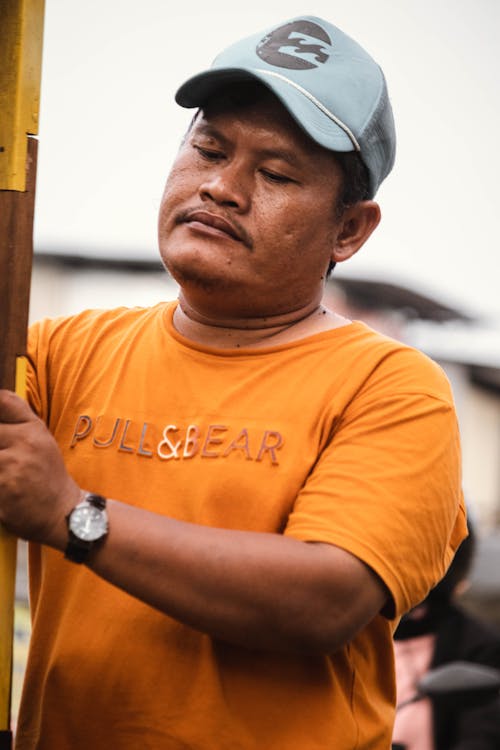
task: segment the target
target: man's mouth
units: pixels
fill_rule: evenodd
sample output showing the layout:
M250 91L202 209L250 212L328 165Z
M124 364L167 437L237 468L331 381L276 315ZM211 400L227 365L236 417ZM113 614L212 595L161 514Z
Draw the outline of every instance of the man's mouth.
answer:
M252 241L245 229L236 222L230 221L219 214L214 213L205 209L189 209L180 213L176 218L176 224L186 223L189 224L194 224L198 223L215 229L227 235L233 239L244 244L251 250L253 246Z

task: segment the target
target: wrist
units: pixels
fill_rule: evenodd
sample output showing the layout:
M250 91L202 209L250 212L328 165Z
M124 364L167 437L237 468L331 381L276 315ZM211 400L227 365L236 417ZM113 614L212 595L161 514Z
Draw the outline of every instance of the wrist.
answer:
M31 540L64 552L67 542L67 528L66 515L82 500L86 493L75 482L71 481L65 489L59 494L59 498L54 500L54 511L45 523L44 528L35 536L31 537Z
M67 528L67 539L64 551L65 558L75 563L87 563L93 553L104 541L108 533L108 517L106 509L106 499L102 495L83 491L79 501L65 517Z

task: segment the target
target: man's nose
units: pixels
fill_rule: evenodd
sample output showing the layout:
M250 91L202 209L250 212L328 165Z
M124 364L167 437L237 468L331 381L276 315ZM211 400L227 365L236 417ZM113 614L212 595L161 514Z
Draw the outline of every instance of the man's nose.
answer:
M237 165L229 164L217 166L203 181L199 189L200 197L204 200L213 200L216 204L232 207L240 212L244 212L248 209L250 202L250 187L248 178L245 179L241 169Z

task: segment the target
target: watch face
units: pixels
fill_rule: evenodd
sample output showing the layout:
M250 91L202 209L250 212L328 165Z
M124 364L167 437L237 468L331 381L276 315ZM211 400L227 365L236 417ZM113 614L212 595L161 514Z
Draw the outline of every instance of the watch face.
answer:
M72 513L69 520L69 528L77 538L86 541L94 541L105 535L107 531L107 516L105 512L88 504L83 504L76 507Z

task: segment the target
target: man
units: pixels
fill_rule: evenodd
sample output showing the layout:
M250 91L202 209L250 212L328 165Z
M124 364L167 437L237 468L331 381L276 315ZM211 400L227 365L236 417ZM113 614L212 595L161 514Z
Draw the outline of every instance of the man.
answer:
M90 311L69 319L41 322L31 332L30 400L37 417L11 393L1 395L1 521L31 542L33 633L17 739L17 748L190 748L203 750L389 747L395 696L392 648L393 619L412 607L442 575L464 532L457 431L450 389L439 368L423 356L321 306L327 268L354 255L377 226L381 212L372 197L393 164L393 122L383 75L369 55L339 30L321 19L299 18L242 41L225 51L208 71L188 80L176 94L180 105L200 108L182 145L166 185L158 221L161 258L180 286L179 302L143 310Z

